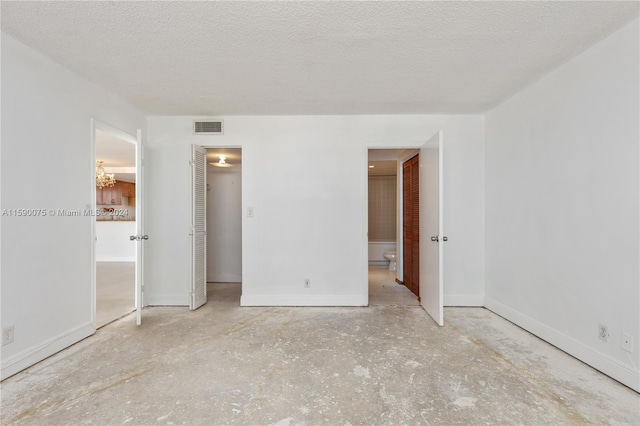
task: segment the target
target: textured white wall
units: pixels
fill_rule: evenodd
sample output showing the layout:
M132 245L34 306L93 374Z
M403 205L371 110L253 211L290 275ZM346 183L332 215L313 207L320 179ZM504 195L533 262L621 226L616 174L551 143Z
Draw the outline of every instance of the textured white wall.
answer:
M95 119L133 134L145 125L144 117L139 111L11 38L2 34L2 91L2 148L1 171L2 209L34 208L43 209L82 209L95 205L91 118ZM2 348L2 378L48 356L94 332L92 320L92 227L95 217L54 217L49 216L34 218L2 217L1 281L2 285L1 320L3 327L14 325L16 341Z
M147 300L187 304L189 288L189 145L193 143L205 146L242 147L243 151L243 260L243 304L354 305L366 304L367 259L368 249L366 233L367 148L418 147L441 128L445 134L445 217L448 236L445 263L445 303L482 305L484 290L484 116L437 116L415 115L411 116L311 116L225 117L225 133L221 136L192 135L192 117L152 117L148 119L149 136L147 172L147 230L150 237L147 247ZM246 207L254 207L255 217L246 218ZM311 288L304 289L304 278L311 279Z
M639 390L640 341L639 210L639 26L637 20L581 54L490 112L486 120L486 302L488 307L606 373ZM632 356L620 349L621 332L631 333L636 343ZM608 325L611 334L608 343L598 339L597 330L600 323Z

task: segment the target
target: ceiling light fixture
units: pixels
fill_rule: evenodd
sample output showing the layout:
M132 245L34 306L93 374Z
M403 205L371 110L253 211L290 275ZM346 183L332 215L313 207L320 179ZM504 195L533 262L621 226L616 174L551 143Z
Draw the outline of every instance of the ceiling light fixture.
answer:
M232 164L227 163L226 161L228 157L225 155L220 155L219 157L219 161L216 163L209 163L212 165L216 167L226 168L231 167L232 167Z
M113 187L116 182L114 173L106 173L102 165L103 161L97 161L96 174L96 187L100 188L107 187Z

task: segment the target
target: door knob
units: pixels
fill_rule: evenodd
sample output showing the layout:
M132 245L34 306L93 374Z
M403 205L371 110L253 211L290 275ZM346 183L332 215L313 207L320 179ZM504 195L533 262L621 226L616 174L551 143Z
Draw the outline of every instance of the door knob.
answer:
M135 241L137 239L136 236L132 235L131 234L130 239L131 241Z
M436 242L440 241L439 240L438 236L437 235L435 236L431 236L431 241Z
M142 236L143 241L144 240L148 240L149 239L148 235L143 235L145 236Z
M448 237L447 236L443 236L442 239L442 241L446 242L448 241Z

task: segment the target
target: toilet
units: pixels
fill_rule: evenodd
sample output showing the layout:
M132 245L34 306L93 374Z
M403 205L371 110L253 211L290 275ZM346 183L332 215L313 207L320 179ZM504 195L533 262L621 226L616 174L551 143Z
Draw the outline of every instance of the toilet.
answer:
M389 260L389 265L388 270L391 271L396 271L396 264L397 266L396 257L396 252L394 251L386 251L388 252L384 252L384 258L388 260Z

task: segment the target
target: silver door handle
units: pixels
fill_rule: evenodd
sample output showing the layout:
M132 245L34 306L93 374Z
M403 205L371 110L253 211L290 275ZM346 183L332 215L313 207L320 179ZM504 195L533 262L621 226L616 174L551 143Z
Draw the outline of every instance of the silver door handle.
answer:
M142 236L143 241L144 240L148 240L149 239L148 235L143 235L145 236Z
M431 241L436 242L440 241L439 240L439 238L436 234L436 236L431 236Z
M136 236L132 235L131 234L130 239L131 241L135 241L137 238Z
M442 241L446 242L448 241L448 237L447 236L443 236L442 239Z

